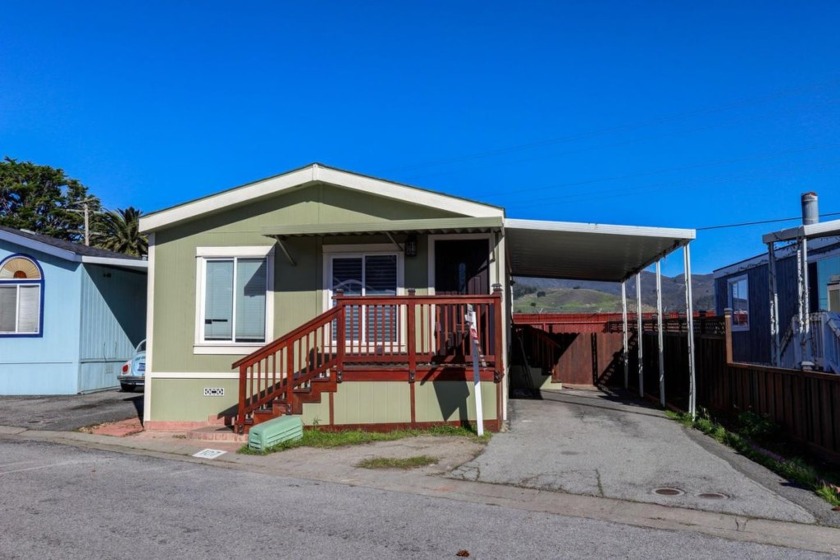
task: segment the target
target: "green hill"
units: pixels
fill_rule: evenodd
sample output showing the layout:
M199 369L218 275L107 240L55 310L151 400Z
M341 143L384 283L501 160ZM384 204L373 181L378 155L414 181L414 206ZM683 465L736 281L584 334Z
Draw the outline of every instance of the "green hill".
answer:
M514 312L529 313L594 313L621 312L621 284L613 283L516 277L514 287ZM662 276L663 308L664 312L685 311L684 279L682 275L675 277ZM693 305L695 310L714 310L714 283L712 274L692 276ZM643 272L641 276L643 311L647 312L656 311L655 273ZM635 308L635 282L632 278L627 284L628 305L632 312Z

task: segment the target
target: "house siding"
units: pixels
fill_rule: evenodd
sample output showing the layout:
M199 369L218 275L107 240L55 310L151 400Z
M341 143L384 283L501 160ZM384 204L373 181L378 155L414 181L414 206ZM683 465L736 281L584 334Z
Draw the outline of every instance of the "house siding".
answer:
M146 274L96 265L85 264L82 271L81 291L80 367L79 380L79 391L84 392L119 386L117 376L123 362L131 357L136 346L145 336L146 303Z
M0 336L0 395L63 395L78 393L80 306L80 276L78 272L79 265L40 252L22 248L12 243L0 241L0 261L13 254L23 254L37 260L43 271L43 293L42 306L43 322L41 336L30 337Z
M152 370L160 372L230 372L230 364L238 357L227 355L198 355L194 354L196 302L196 248L201 247L273 246L273 241L262 234L263 228L279 224L345 223L452 217L450 213L406 203L396 202L327 185L315 185L156 232L155 239L156 277L154 281L155 312L153 329L154 345ZM274 258L274 337L278 337L323 311L323 245L390 243L385 236L304 237L287 239L284 243L295 261L293 266L281 251L276 251ZM420 288L419 293L424 293L428 283L427 255L428 245L425 238L419 241L417 258L405 259L405 286Z
M149 329L152 346L146 417L153 427L157 422L205 422L220 418L238 404L238 372L231 371L231 364L243 355L196 353L196 250L200 247L274 247L276 242L262 234L265 228L280 225L343 224L450 218L459 216L451 212L388 199L323 184L312 185L159 230L154 233L153 319ZM395 251L399 250L384 234L372 235L291 237L282 242L295 262L291 263L279 246L275 248L273 275L273 338L279 337L324 311L324 247L328 245L381 245ZM406 383L346 381L332 397L325 394L321 402L304 404L302 417L307 425L320 424L346 425L365 424L403 424L411 422L410 384ZM431 259L429 235L418 235L417 257L403 257L403 288L414 288L419 296L429 293ZM424 398L416 421L458 420L469 413L465 403L451 409L436 402L434 395ZM503 240L491 237L495 280L504 278ZM486 418L495 420L496 386L489 383L485 395ZM204 387L224 387L225 397L204 397ZM459 388L467 384L439 385L436 381L427 388Z

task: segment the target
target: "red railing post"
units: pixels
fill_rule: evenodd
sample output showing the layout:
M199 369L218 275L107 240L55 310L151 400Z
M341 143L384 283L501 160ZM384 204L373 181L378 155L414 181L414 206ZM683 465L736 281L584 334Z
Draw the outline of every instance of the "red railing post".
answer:
M334 296L335 306L339 308L336 321L336 332L335 336L336 352L337 381L341 381L341 378L344 367L346 344L346 313L347 307L344 299L342 290L336 290L336 295Z
M248 367L245 365L241 365L240 368L239 391L239 401L237 419L237 429L240 434L244 432L246 408L246 376Z
M286 389L286 396L287 414L292 412L294 393L295 382L294 375L294 359L295 355L294 348L294 344L287 345L287 361L286 384L285 391Z
M502 288L500 284L495 284L493 294L495 299L494 304L495 337L494 360L494 367L499 377L504 373L504 350L502 347L502 331L503 327L502 314Z
M416 353L416 303L414 299L416 292L413 287L408 290L409 299L407 303L407 336L408 370L408 379L411 384L415 379L417 358Z

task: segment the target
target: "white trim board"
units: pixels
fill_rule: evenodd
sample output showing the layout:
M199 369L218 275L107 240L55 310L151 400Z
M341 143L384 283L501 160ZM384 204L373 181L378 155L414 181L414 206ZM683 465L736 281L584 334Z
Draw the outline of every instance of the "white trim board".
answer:
M140 228L142 232L150 232L211 213L246 204L301 187L320 182L403 202L407 202L473 217L491 217L504 215L504 210L500 208L375 178L316 164L265 179L141 217Z
M148 270L148 260L111 257L103 257L85 256L45 243L9 232L0 229L0 240L6 241L27 249L33 250L71 262L94 264L139 270Z

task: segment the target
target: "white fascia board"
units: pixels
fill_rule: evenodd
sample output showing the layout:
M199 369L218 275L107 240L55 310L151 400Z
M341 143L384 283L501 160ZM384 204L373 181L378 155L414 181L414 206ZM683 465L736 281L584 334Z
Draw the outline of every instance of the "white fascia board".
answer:
M315 180L315 165L304 168L227 191L145 216L140 218L140 232L150 232L175 223L201 215L220 210L226 207L240 204L302 185Z
M227 191L140 218L140 232L150 232L175 223L275 194L314 182L321 182L376 195L395 200L406 201L473 217L492 217L505 215L503 209L441 194L314 164L304 168Z
M696 231L692 229L662 228L656 227L615 225L591 223L526 220L518 219L505 219L505 227L511 229L524 229L538 231L547 231L577 233L587 233L613 235L645 237L656 237L688 241L696 239Z
M803 225L774 232L763 235L762 239L764 243L768 243L778 241L788 241L797 239L803 237L810 239L840 235L840 219L826 222L820 222L813 224Z
M504 215L504 209L425 190L330 168L320 167L317 174L317 180L342 187L396 200L411 202L416 204L465 215L471 217L495 217Z
M82 256L80 261L86 264L92 264L116 267L142 271L146 271L148 268L148 261L146 260L127 259L103 257Z
M79 262L79 256L73 252L18 235L4 231L0 231L0 239L24 247L28 249L37 251L65 260L73 262Z

